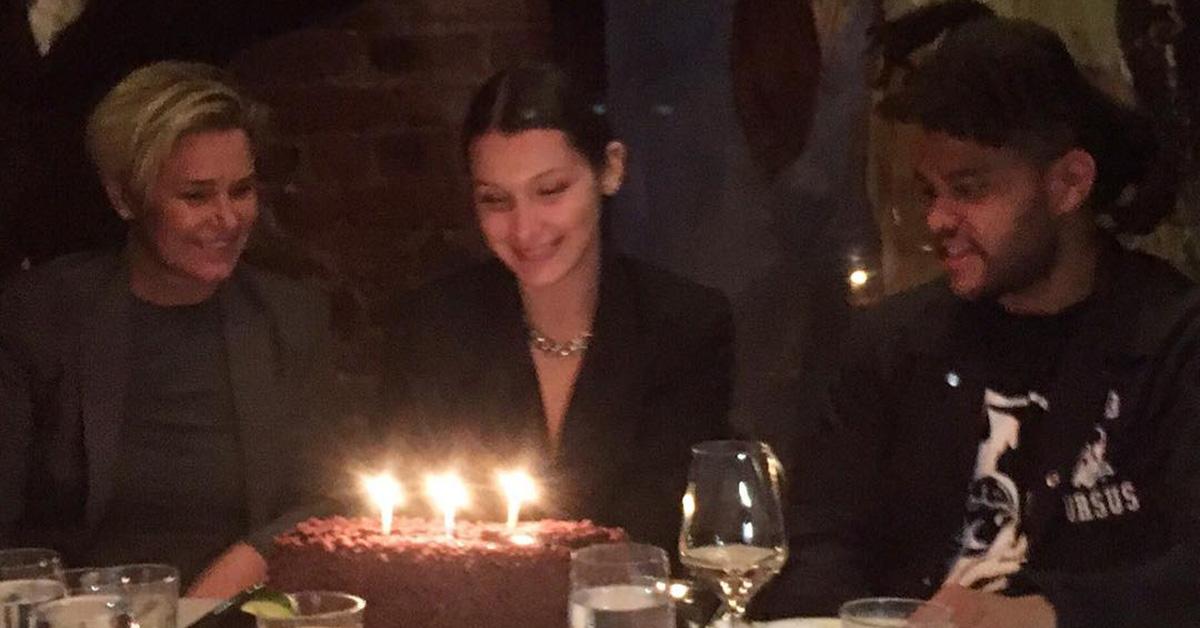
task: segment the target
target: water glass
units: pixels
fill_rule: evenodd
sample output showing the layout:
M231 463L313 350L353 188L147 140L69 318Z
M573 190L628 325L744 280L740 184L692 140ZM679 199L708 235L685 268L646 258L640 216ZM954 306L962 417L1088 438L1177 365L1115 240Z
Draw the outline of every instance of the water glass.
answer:
M839 614L843 628L954 628L951 609L940 604L917 599L880 597L860 599L848 602L841 606Z
M61 581L52 579L32 579L28 580L0 580L0 628L34 628L37 623L36 608L41 604L62 598L66 595L66 590Z
M62 567L61 559L57 551L41 548L18 548L0 550L0 581L15 580L61 579Z
M675 628L675 615L669 588L669 561L665 551L654 546L629 543L595 545L572 552L570 578L569 616L570 628Z
M124 598L118 595L107 594L105 595L76 595L43 604L36 609L40 620L39 626L46 628L130 628L133 624Z
M102 594L119 596L137 624L144 628L175 628L176 624L179 590L179 575L176 567L160 564L139 564L100 568L75 569L63 571L64 580L72 595L85 595Z
M359 597L341 592L317 591L309 591L289 594L296 615L288 618L279 618L257 617L257 628L362 628L366 601Z

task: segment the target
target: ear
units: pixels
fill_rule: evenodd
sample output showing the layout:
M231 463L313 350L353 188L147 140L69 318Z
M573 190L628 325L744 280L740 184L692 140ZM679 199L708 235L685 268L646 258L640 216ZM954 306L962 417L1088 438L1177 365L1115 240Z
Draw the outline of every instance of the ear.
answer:
M605 151L605 167L600 178L601 189L604 195L610 196L616 193L620 188L624 178L627 154L627 150L624 144L618 141L612 141L607 144Z
M133 219L135 214L129 201L128 196L121 185L110 179L104 179L103 186L106 194L111 204L122 220L129 221Z
M1096 163L1091 154L1081 149L1072 149L1051 163L1047 172L1049 198L1052 210L1058 215L1064 215L1073 212L1083 206L1089 197L1094 185L1096 176Z

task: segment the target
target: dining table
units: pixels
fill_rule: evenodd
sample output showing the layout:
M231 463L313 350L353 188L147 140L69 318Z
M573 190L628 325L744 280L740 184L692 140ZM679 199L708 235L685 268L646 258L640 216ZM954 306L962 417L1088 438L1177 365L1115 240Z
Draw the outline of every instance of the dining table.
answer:
M222 600L206 598L180 598L178 607L177 624L178 628L186 628L216 606ZM753 628L841 628L840 620L833 618L794 618L755 623ZM715 623L709 628L720 628L719 624Z

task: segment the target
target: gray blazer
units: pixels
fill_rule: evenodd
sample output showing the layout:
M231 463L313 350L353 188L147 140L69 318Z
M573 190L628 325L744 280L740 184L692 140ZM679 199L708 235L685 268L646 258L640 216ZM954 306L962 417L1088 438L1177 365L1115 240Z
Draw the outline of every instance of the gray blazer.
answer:
M121 257L111 253L87 253L67 256L18 276L0 296L0 546L19 544L49 545L70 556L86 547L113 494L113 469L124 410L130 344L128 275ZM327 426L312 409L331 371L328 306L320 292L297 282L242 264L217 293L223 314L230 377L244 455L249 542L264 551L274 534L309 512L320 466L304 453L321 441L319 435Z

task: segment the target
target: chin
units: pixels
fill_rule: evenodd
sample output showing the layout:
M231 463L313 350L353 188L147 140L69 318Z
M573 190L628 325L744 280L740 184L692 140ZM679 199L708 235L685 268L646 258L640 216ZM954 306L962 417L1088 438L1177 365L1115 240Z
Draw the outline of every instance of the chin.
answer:
M950 275L949 282L949 286L952 292L958 297L965 300L972 301L978 300L984 297L986 292L986 287L982 282L968 278L956 278Z
M561 279L566 273L557 255L545 260L533 262L519 260L513 253L506 251L502 254L497 252L498 257L523 286L534 288L550 285Z
M223 282L231 276L236 266L236 262L227 264L211 264L200 266L186 267L182 269L184 274L191 277L194 281L204 284L217 284Z
M528 288L540 288L550 286L556 284L567 274L559 269L546 268L548 269L542 269L519 271L513 271L520 284Z

